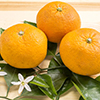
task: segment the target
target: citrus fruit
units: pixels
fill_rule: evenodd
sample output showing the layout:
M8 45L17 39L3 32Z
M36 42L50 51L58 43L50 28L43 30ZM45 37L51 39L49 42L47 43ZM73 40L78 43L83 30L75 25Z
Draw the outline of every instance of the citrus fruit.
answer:
M6 62L12 66L18 68L31 68L35 67L43 61L46 55L47 51L47 38L45 34L39 29L31 25L27 24L17 24L15 25L14 25L10 27L3 32L1 36L1 55Z
M59 43L64 35L73 30L80 28L81 24L80 17L76 10L70 5L68 3L57 1L53 2L51 2L47 4L42 8L39 11L37 15L37 27L43 31L47 36L49 41L57 43Z
M61 42L60 47L60 52L61 58L64 63L72 72L83 75L88 75L86 76L96 74L100 72L100 33L97 31L91 28L81 28L76 30L75 30L65 35Z

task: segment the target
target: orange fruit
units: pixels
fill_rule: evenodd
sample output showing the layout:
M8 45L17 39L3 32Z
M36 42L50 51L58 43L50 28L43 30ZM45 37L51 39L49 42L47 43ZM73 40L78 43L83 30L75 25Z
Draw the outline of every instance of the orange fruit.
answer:
M64 35L73 30L80 28L81 24L80 17L76 10L70 5L67 3L62 2L58 1L54 1L56 2L51 2L47 4L42 8L39 11L37 15L37 27L43 31L47 36L49 41L57 43L59 43Z
M64 63L72 72L83 75L91 75L96 74L100 72L100 33L97 31L93 29L89 28L81 28L76 30L75 30L65 35L61 42L60 47L60 52L61 58Z
M6 62L12 66L18 68L31 68L35 67L43 61L46 55L47 51L47 38L45 34L39 29L31 25L27 24L16 24L18 25L14 25L4 31L1 36L1 55Z

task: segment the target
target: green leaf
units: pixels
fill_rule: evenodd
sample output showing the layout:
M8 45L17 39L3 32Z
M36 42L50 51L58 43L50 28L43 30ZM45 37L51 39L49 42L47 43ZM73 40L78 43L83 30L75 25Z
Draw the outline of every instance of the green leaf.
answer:
M8 73L6 74L8 75L4 76L6 83L8 87L10 86L12 81L18 81L18 76L17 69L14 68L7 64L4 68L4 71Z
M0 66L3 71L3 68L8 64L4 63L0 63Z
M80 89L78 86L79 85L77 85L72 81L73 84L82 97L85 99L85 98Z
M0 29L0 36L5 29L1 28Z
M41 91L49 97L54 100L54 99L57 94L52 82L52 80L50 76L46 74L42 74L41 76L40 74L40 78L41 78L48 84L49 88L39 87Z
M51 76L54 86L57 92L62 86L67 78L68 78L68 72L70 71L63 64L62 60L61 60L60 55L58 54L55 57L51 59L50 63L49 68L51 68L52 70L48 70L48 75ZM57 58L55 59L55 58ZM56 60L56 59L58 59ZM60 63L60 64L59 63Z
M8 87L6 96L8 96L8 92L9 92L11 86L12 86L11 82L14 81L18 81L18 75L16 73L16 69L7 64L4 68L4 71L8 73L6 74L8 75L4 76L6 83Z
M25 96L29 96L27 97L32 96L43 96L45 94L37 87L39 86L34 85L29 83L29 87L30 86L32 91L30 92L25 89L24 90L20 96L22 97Z
M70 73L72 73L63 63L60 57L60 54L59 53L53 57L50 62L48 71L48 75L51 76L54 86L58 94L56 98L56 100L59 100L60 95L62 94L71 88L73 85L70 80L69 77L69 76L73 74Z
M37 99L27 98L19 98L21 99L17 98L19 99L13 99L16 100L35 100Z
M72 82L78 91L85 100L100 100L100 82L98 82L98 81L87 76L83 76L73 73L72 72L72 76L71 79L72 77Z
M34 77L34 79L29 83L42 87L50 88L49 87L44 80L43 80L39 77L38 76Z
M37 27L37 24L33 22L27 21L25 19L24 23L27 24L29 24L33 26Z
M12 81L18 81L18 73L20 73L25 77L32 75L33 75L34 70L32 69L18 69L11 66L7 64L4 68L4 71L7 72L7 75L5 76L4 77L8 87L10 85Z
M98 76L97 78L96 76L96 80L100 82L100 76Z
M32 75L33 75L34 70L32 69L18 69L11 66L7 64L6 64L3 69L3 70L8 73L6 74L8 75L4 76L6 83L8 87L7 92L7 96L9 91L9 90L12 85L11 82L14 81L15 81L15 82L19 80L18 77L18 73L20 73L25 77Z
M58 97L70 89L73 85L70 79L67 79L62 86L58 92Z
M59 100L60 96L61 95L70 89L73 85L71 81L69 80L71 79L67 79L62 86L58 92L57 91L58 94L56 98L56 100Z
M68 78L66 72L66 67L64 66L54 66L53 70L48 70L48 74L52 79L54 86L57 92L60 88L61 88L66 79Z
M52 66L59 66L64 65L62 61L59 53L57 55L53 55L55 56L51 59L49 67L52 68L54 67Z
M0 54L0 61L4 59L2 58Z
M49 41L48 42L48 46L47 55L51 55L54 56L56 52L57 48L57 43L53 43Z
M81 95L79 99L80 100L85 100Z

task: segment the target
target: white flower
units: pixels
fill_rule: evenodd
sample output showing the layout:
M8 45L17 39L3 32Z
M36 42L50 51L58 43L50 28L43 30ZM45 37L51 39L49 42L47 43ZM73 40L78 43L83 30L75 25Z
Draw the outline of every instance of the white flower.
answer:
M20 81L16 82L11 82L11 84L16 85L20 85L19 88L18 93L20 94L23 90L24 88L24 86L27 91L31 91L31 89L29 85L28 84L34 77L35 76L30 76L25 79L24 78L19 72L18 77Z
M7 73L3 71L1 71L0 72L0 76L8 75L7 74ZM0 69L1 70L1 66Z

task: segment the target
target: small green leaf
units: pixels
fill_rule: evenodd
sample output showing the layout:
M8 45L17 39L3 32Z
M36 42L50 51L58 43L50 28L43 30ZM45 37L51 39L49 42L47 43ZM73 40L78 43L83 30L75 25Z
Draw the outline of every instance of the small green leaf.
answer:
M0 36L5 29L1 28L0 29Z
M7 74L8 75L4 76L6 83L8 87L6 96L8 96L9 91L11 86L12 86L11 82L14 81L18 81L18 75L16 73L16 69L7 64L3 69L4 69L4 70Z
M13 100L35 100L37 99L27 98L20 98L16 99Z
M42 74L41 76L40 74L40 78L41 78L48 84L49 88L39 87L41 91L49 97L54 100L54 99L57 94L52 82L52 80L50 76L46 74Z
M37 24L33 22L27 21L25 19L24 23L27 24L29 24L33 26L37 27Z
M8 64L4 63L0 63L1 70L2 69Z
M64 93L70 89L73 85L70 79L67 79L62 86L58 92L58 96L62 95Z
M59 100L60 96L61 95L70 89L73 85L70 80L71 79L67 79L62 86L57 93L58 93L57 98L56 96L56 100Z
M49 68L52 68L52 70L48 70L48 75L51 76L54 86L57 92L62 86L67 78L68 78L68 73L69 73L69 70L67 69L68 68L64 66L59 54L58 54L54 57L51 60L49 65ZM55 58L57 58L55 59ZM61 63L59 64L59 63ZM56 60L57 59L57 60Z
M72 82L75 87L80 94L81 96L82 94L82 98L84 98L85 100L85 98L77 84L76 84L73 82Z
M4 59L2 58L0 54L0 61Z
M34 79L29 83L42 87L50 88L49 87L44 80L43 80L39 77L38 76L34 77Z
M3 67L3 70L8 74L4 76L6 83L8 87L7 92L7 96L10 89L11 85L12 86L11 82L13 81L17 82L19 80L18 77L18 73L20 73L25 77L32 75L33 75L34 71L33 69L18 69L11 66L7 64Z
M98 76L97 78L96 76L96 80L100 82L100 76Z
M18 73L20 73L25 77L32 75L33 75L34 70L32 69L18 69L11 66L7 64L4 68L4 71L7 72L7 75L5 76L4 77L8 87L10 85L12 81L18 81Z
M58 66L64 65L62 61L59 53L57 55L53 55L55 56L51 59L49 67Z
M53 43L49 41L48 42L48 46L47 55L51 55L54 56L56 52L57 48L57 43Z
M4 68L4 71L8 73L6 74L8 75L4 76L6 83L8 87L10 86L12 81L18 81L18 78L17 69L14 68L7 64Z
M81 95L79 99L80 100L85 100Z
M60 88L61 88L66 79L68 78L66 72L66 67L64 66L54 66L55 69L51 70L48 71L48 75L51 76L54 86L57 92ZM57 69L57 67L58 67L58 68Z
M72 78L72 82L78 91L85 100L100 100L100 82L98 82L98 81L87 76L77 75L79 74L72 73L72 77L70 78Z
M40 90L38 86L34 85L29 83L29 85L32 91L30 92L25 89L23 91L21 95L20 94L21 97L25 96L29 96L27 97L32 96L44 96L45 94Z

